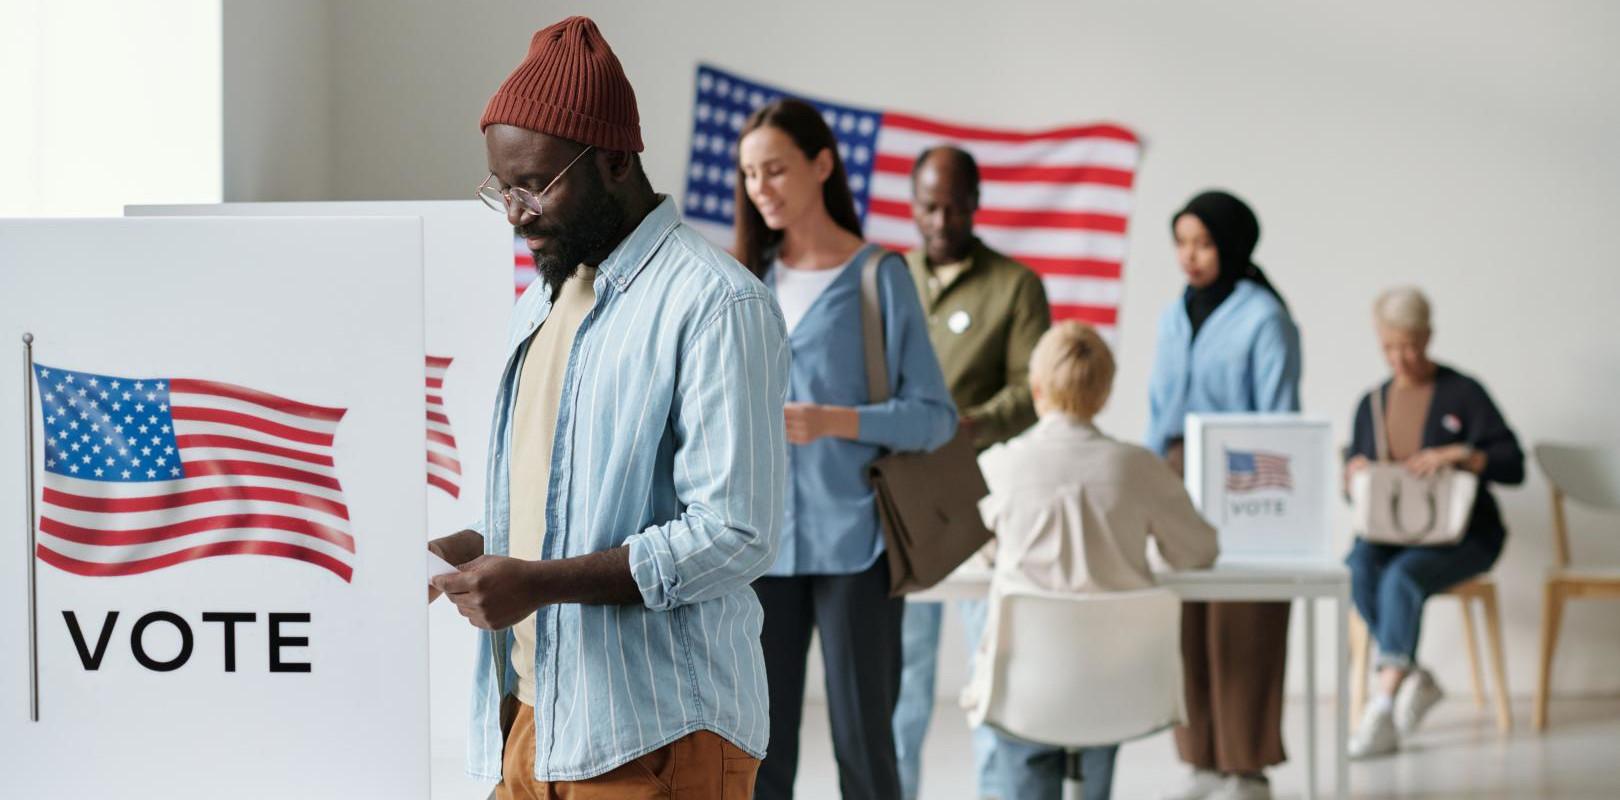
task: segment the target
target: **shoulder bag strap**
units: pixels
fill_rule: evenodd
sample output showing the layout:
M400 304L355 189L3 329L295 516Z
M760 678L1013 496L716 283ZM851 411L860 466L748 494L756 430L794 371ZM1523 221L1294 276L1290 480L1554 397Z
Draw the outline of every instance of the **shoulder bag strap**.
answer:
M869 402L873 404L882 403L890 398L882 311L877 280L879 265L885 253L882 247L873 247L861 263L861 301L865 367L869 390Z
M1373 430L1375 441L1375 453L1377 462L1385 462L1389 460L1387 436L1383 403L1383 385L1375 385L1370 393Z

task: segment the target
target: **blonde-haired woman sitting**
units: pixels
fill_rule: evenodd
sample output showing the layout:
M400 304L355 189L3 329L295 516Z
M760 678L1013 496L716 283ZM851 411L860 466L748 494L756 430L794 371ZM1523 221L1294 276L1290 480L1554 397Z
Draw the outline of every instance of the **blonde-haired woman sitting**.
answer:
M1152 536L1168 564L1181 570L1211 566L1217 556L1216 532L1196 511L1179 480L1162 459L1142 447L1120 442L1099 431L1092 422L1111 392L1115 366L1109 347L1092 327L1071 321L1057 324L1040 339L1032 356L1030 381L1040 421L1025 433L980 455L980 465L992 493L981 504L987 526L996 534L994 584L1080 593L1143 589L1155 584L1148 560L1147 541ZM996 762L1008 798L1060 798L1064 768L1063 749L1027 743L998 733ZM1116 745L1081 751L1085 797L1090 800L1109 797ZM983 696L985 669L976 669L975 685L967 691L970 703ZM980 658L994 651L994 629L981 641Z

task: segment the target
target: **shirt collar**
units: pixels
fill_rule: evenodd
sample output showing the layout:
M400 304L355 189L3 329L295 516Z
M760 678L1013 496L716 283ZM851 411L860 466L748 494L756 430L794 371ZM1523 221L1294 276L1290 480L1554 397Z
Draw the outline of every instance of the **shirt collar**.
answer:
M608 279L621 291L625 290L650 260L664 241L681 221L672 197L662 194L660 202L614 250L598 265L599 275Z
M961 282L974 272L981 259L984 246L976 236L967 252L961 260L947 264L930 267L925 250L920 247L907 253L908 263L913 269L921 285L927 285L927 281L934 280L938 270L949 272L951 267L961 267L947 280L939 281L939 294Z
M1050 411L1040 417L1036 427L1069 431L1087 438L1102 435L1100 431L1093 422L1082 421L1065 413L1056 411Z

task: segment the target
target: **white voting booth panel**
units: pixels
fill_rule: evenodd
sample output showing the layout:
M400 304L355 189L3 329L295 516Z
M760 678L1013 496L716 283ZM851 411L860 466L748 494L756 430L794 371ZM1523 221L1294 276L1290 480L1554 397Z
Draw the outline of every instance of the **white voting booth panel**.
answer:
M452 359L439 388L461 471L454 496L441 483L428 488L427 536L434 537L458 530L481 514L485 495L485 462L490 421L505 351L506 327L515 293L512 229L505 218L477 200L460 201L230 203L214 205L129 206L127 216L308 216L331 217L410 216L422 219L426 353L430 356ZM467 733L476 630L445 601L430 607L430 670L432 725L436 764L457 764L451 775L435 773L435 786L459 781Z
M1337 474L1333 463L1331 426L1327 421L1289 415L1220 414L1188 414L1185 427L1185 485L1196 506L1218 530L1222 563L1329 561L1333 559L1330 515Z
M0 642L0 794L9 797L428 797L423 447L422 225L416 218L368 219L121 219L0 221L0 482L0 516L12 526L0 550ZM224 465L246 445L196 444L237 424L238 442L295 436L310 406L343 410L326 449L335 486L303 490L342 504L350 550L235 516L232 529L183 530L164 514L116 504L130 498L164 497L211 480L222 492L263 491L291 473L209 472L199 464ZM148 425L160 413L185 472L175 483L84 483L106 506L79 512L63 512L65 476L47 472L47 452L68 453L66 436L44 447L43 436L70 423ZM41 522L40 542L127 570L155 554L201 554L211 545L247 541L247 552L196 558L128 574L98 575L65 561L36 560L40 720L31 722L26 591L31 555L25 545L25 431L31 426L35 444L32 468L39 514L101 527L79 537ZM57 370L31 393L32 419L25 416L23 332L32 332L34 360ZM144 420L72 415L90 403L157 403ZM102 428L79 444L125 466L135 457ZM271 515L256 501L194 503L207 513ZM294 540L329 553L328 566L286 555ZM288 456L261 450L234 463L264 464ZM215 414L255 417L255 423L221 422ZM61 370L80 374L75 390Z

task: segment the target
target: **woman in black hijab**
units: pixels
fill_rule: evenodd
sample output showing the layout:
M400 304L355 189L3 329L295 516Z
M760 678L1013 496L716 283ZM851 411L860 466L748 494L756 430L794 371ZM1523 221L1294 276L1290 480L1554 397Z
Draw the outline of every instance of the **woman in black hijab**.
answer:
M1249 279L1270 293L1286 308L1286 304L1259 267L1252 260L1252 253L1259 240L1259 222L1250 207L1240 199L1224 191L1207 191L1196 196L1171 218L1172 232L1176 237L1179 255L1182 237L1176 233L1177 222L1184 216L1190 216L1202 224L1211 239L1217 255L1219 270L1213 282L1201 288L1189 284L1185 294L1186 309L1194 334L1213 310L1233 292L1239 279Z
M1148 444L1180 471L1184 420L1187 413L1297 413L1300 352L1298 333L1283 300L1251 257L1259 238L1259 221L1245 202L1226 192L1210 191L1197 195L1171 218L1177 258L1189 284L1181 297L1167 305L1160 319L1157 350L1151 381ZM1281 721L1289 607L1286 603L1187 603L1183 611L1182 647L1189 721L1176 735L1181 758L1195 768L1190 785L1177 798L1270 798L1264 770L1284 761Z

